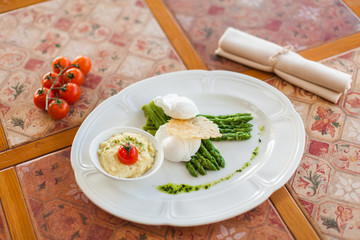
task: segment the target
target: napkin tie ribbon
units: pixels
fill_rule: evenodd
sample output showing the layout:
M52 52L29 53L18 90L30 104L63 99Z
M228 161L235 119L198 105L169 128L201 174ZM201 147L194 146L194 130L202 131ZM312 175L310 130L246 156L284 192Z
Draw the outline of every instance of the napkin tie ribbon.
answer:
M273 67L275 66L278 60L278 58L280 55L288 53L288 52L293 50L293 46L289 45L286 46L282 48L276 53L269 57L269 60Z

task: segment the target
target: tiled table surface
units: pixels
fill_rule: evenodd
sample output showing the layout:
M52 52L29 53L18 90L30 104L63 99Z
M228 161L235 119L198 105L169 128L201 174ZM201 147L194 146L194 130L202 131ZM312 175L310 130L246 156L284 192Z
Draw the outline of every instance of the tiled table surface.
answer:
M55 0L9 12L0 15L0 119L10 148L15 148L77 126L82 122L92 109L105 99L131 84L147 77L168 72L186 69L185 65L152 14L145 2L136 0L101 1L91 0L59 1ZM350 91L336 104L332 104L274 77L263 79L288 96L303 119L307 136L306 149L300 166L287 184L288 188L297 198L327 239L356 239L360 232L360 110L360 47L324 60L324 64L352 74L354 82ZM40 239L76 238L87 239L183 239L187 238L208 239L251 239L266 238L293 239L292 235L270 200L248 212L228 220L203 226L186 228L163 226L148 226L129 222L115 217L101 210L89 201L77 186L71 166L68 148L18 165L15 168L35 234ZM163 1L171 9L203 61L209 69L225 69L242 72L248 68L213 55L219 38L227 26L232 26L281 44L293 44L297 50L307 49L356 33L360 30L360 20L340 1L315 1L307 0L297 1L227 0L171 1ZM74 107L70 115L62 121L53 121L43 112L35 108L31 102L32 92L39 87L42 75L50 70L49 62L54 56L63 55L72 58L85 52L93 61L93 68L82 88L84 97ZM10 239L6 218L0 204L0 239Z
M52 1L8 13L3 15L1 20L3 29L0 37L1 57L0 69L1 83L1 116L3 124L10 147L47 136L79 125L96 105L108 97L115 94L123 88L139 80L158 74L171 71L184 70L185 68L148 9L142 1L99 1ZM72 109L68 117L60 121L52 121L48 115L34 106L31 93L41 86L41 77L47 72L51 71L50 64L51 60L60 54L72 58L85 53L92 59L93 67L82 88L83 97Z
M276 236L280 239L292 239L291 235L278 214L271 202L267 201L254 209L246 213L228 220L199 227L184 227L150 226L132 223L113 216L96 207L81 191L75 181L73 171L69 162L70 156L70 147L54 154L17 166L16 169L37 236L42 238L56 239L59 234L65 239L69 239L75 236L84 237L84 239L121 239L122 236L126 239L185 239L195 237L199 239L225 239L231 237L235 239L242 237L256 239L260 236L265 236L269 238Z

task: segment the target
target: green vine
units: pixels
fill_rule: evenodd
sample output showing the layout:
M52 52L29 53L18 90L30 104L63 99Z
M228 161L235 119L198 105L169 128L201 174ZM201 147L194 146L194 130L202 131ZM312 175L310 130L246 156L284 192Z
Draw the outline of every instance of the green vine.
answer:
M313 175L312 176L312 171L310 171L309 176L310 177L305 176L304 178L311 182L313 186L311 186L309 187L313 190L313 194L315 194L321 182L321 175L316 173Z
M13 88L15 90L15 94L12 94L14 97L15 100L25 89L25 86L23 84L19 85L20 84L18 81L15 87L13 86L10 87Z

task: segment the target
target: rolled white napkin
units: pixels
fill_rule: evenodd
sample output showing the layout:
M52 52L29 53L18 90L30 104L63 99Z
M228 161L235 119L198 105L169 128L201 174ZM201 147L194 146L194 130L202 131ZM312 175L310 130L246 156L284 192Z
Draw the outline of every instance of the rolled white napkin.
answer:
M233 28L228 28L220 39L218 49L214 52L219 55L245 65L264 71L273 72L285 80L308 91L313 93L334 103L336 103L342 94L346 92L351 86L351 75L326 66L320 63L308 60L304 58L287 47L282 47L276 44Z

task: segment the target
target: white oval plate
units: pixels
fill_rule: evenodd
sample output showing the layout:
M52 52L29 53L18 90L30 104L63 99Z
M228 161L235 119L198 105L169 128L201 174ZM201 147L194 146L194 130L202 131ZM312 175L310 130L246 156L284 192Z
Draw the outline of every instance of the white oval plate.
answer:
M188 70L165 74L146 79L130 86L101 103L84 121L76 134L71 151L71 162L78 185L91 201L104 210L118 217L143 224L185 226L206 224L226 219L243 213L262 203L275 191L284 185L295 171L301 159L305 143L304 127L301 119L286 96L276 89L263 81L238 73L223 71ZM218 171L208 171L207 175L196 178L190 176L182 163L165 162L157 173L147 179L134 182L120 182L107 178L96 169L91 162L88 149L91 141L97 134L106 129L118 126L131 126L141 128L146 122L141 106L147 104L157 96L161 96L172 93L191 98L197 105L201 113L215 115L249 111L255 118L250 122L254 124L252 138L246 141L230 142L214 142L215 146L219 149L226 161L226 167ZM250 160L253 151L259 143L261 138L258 155L243 172L234 174L231 178L207 189L194 192L171 195L158 191L155 186L172 183L196 185L217 181L232 174ZM260 137L260 127L266 129Z

